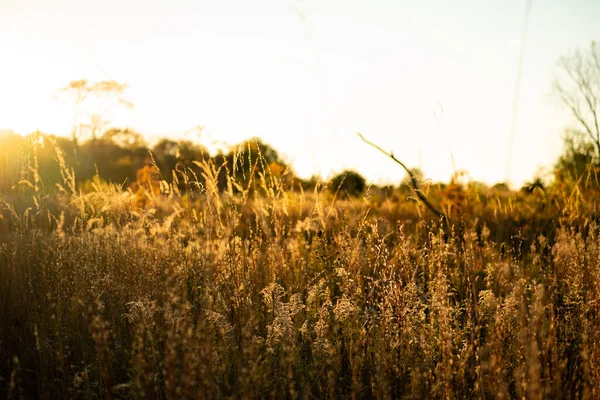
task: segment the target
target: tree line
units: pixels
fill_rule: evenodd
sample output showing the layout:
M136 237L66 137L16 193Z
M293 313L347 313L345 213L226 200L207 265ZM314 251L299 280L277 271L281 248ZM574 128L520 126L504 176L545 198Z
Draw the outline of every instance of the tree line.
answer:
M4 193L18 189L20 184L33 182L45 190L51 190L65 179L61 168L65 166L72 169L77 186L96 179L128 187L135 187L141 183L165 181L170 184L175 183L183 190L192 190L191 180L196 187L204 183L202 163L213 165L218 179L218 190L228 190L228 176L233 177L237 188L244 188L258 183L261 174L271 179L278 179L285 190L312 190L321 178L300 179L275 149L258 138L249 139L224 151L212 155L204 145L187 140L161 139L149 146L142 134L131 129L110 128L100 135L81 142L69 138L37 132L22 136L11 131L0 133L0 167L3 171L0 187ZM366 186L366 179L355 171L345 171L328 180L331 188L342 195L356 196L362 194Z
M47 190L64 180L64 165L71 167L77 184L98 179L128 187L158 181L175 182L183 189L189 190L189 175L196 184L203 182L202 163L211 163L215 168L219 190L227 190L228 176L233 177L237 188L247 188L261 176L279 180L286 190L314 188L321 178L300 179L274 148L255 137L212 156L203 145L187 140L161 139L150 147L142 134L132 129L115 127L106 118L110 110L120 107L131 108L134 104L124 97L128 85L114 81L90 82L81 78L56 91L55 97L70 103L73 108L73 127L71 139L37 132L22 137L10 131L0 132L0 166L4 173L0 175L0 190L5 193L25 182L43 185ZM577 124L565 132L563 151L548 177L535 176L520 189L525 192L542 189L550 183L559 186L583 180L597 182L600 169L600 50L594 41L589 48L575 51L562 57L558 63L558 71L554 85L554 92ZM342 197L361 195L367 186L365 178L355 171L343 171L325 182L332 192ZM409 189L409 182L423 179L423 172L405 167L408 177L398 185ZM506 183L498 183L497 188L506 187ZM449 184L456 183L454 176Z
M64 180L61 164L72 169L75 181L78 185L97 179L127 187L134 187L141 182L159 181L176 182L182 190L191 190L190 177L196 185L204 183L202 163L211 163L215 168L219 190L226 191L229 175L242 188L259 181L260 174L279 179L285 190L312 190L318 182L326 184L331 192L341 197L361 196L367 187L367 180L355 170L345 170L325 181L316 176L306 179L299 178L282 158L276 149L258 138L249 139L224 151L212 155L204 145L188 140L175 140L163 137L150 147L142 134L131 129L110 128L101 135L80 143L65 137L36 132L23 136L16 134L11 131L0 133L0 168L4 171L0 176L0 189L5 193L16 189L24 182L35 182L46 190L51 190ZM599 172L595 144L585 138L585 134L569 130L564 137L564 150L554 166L551 181L552 185L562 185L594 176ZM543 189L551 182L536 175L520 189L525 192L538 188ZM407 190L410 178L407 173L407 178L397 184L380 189L389 189L396 185ZM423 173L415 168L410 171L420 180L424 179ZM507 187L501 182L496 188Z

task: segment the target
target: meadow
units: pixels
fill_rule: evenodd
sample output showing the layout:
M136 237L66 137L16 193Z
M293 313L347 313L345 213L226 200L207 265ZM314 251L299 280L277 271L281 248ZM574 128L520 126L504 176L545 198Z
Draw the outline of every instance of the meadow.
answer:
M35 139L25 148L0 154L0 241L0 394L8 398L122 398L159 399L186 398L445 398L565 398L600 399L600 227L598 223L598 180L593 167L583 176L521 191L457 180L446 185L422 184L423 194L449 218L439 220L403 185L385 189L369 185L359 196L352 196L324 181L303 186L259 153L237 149L232 164L220 163L214 158L192 160L196 170L163 171L158 160L150 157L133 184L113 184L97 175L81 180L62 148ZM39 165L38 152L50 152L57 182L47 183L43 175L52 167ZM18 165L10 170L8 159L18 153Z

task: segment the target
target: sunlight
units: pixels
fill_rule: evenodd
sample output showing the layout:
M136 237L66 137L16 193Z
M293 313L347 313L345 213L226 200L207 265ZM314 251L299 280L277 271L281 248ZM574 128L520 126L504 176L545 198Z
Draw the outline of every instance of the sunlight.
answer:
M578 398L600 399L600 53L599 33L600 1L346 0L173 0L0 0L0 398L211 399L403 399Z
M129 84L133 112L114 111L105 118L114 126L132 126L153 140L166 135L180 138L190 127L201 124L219 141L231 144L256 135L277 145L305 177L319 171L325 174L351 166L375 179L397 181L402 175L384 167L373 155L369 163L358 162L367 151L354 143L353 131L366 131L403 155L409 164L420 164L431 179L447 180L452 174L451 152L459 169L469 170L473 178L490 183L502 180L507 148L513 79L520 39L506 40L520 35L520 14L501 16L487 27L467 17L457 8L442 6L437 15L429 16L421 6L381 2L381 10L357 5L341 10L335 2L307 2L295 6L264 1L233 10L224 3L208 3L192 7L181 0L159 20L160 8L150 8L131 24L129 19L138 4L132 0L120 15L112 12L117 3L108 2L87 18L86 11L64 3L63 7L72 11L58 16L59 24L45 18L43 13L5 4L0 22L27 16L26 24L1 23L0 34L9 39L3 53L5 61L0 79L1 124L22 134L38 130L69 136L74 120L72 105L52 99L54 91L74 79L115 80ZM563 50L590 38L583 34L588 19L581 19L577 33L565 35L554 49L537 46L549 27L539 20L530 30L532 45L526 56L522 97L536 100L522 102L516 132L515 154L521 154L532 136L556 149L561 129L553 128L552 104L543 99L552 79L548 69ZM540 165L547 165L556 155L556 150L546 150L516 160L512 178L517 184L529 178ZM440 101L445 113L438 121L432 111ZM482 5L471 11L483 17L492 11ZM334 154L327 150L332 143L340 144ZM502 12L519 11L506 4ZM479 30L475 36L465 23ZM553 13L540 8L537 13Z

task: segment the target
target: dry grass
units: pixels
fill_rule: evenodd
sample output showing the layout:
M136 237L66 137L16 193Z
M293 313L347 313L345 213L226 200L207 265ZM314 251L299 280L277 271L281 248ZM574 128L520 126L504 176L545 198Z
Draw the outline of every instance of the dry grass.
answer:
M203 186L185 194L166 183L139 185L137 192L97 182L77 187L71 171L59 157L65 185L43 190L29 169L21 186L1 194L0 229L0 393L11 398L334 398L600 398L600 230L584 194L558 191L543 203L569 207L549 230L532 219L538 212L532 203L519 204L509 198L485 203L474 189L465 190L468 204L458 204L460 221L449 231L418 217L418 205L401 200L362 199L340 200L318 188L312 193L288 192L266 168L256 175L255 193L231 179L228 192L217 191L217 166L203 163ZM498 241L502 227L520 218L521 235ZM408 227L402 215L411 207L413 220Z

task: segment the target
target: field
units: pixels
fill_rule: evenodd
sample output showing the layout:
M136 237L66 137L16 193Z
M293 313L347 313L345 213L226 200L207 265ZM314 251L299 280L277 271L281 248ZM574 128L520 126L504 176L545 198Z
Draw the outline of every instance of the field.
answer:
M97 177L81 182L58 150L54 160L61 177L55 186L44 184L34 153L22 157L19 182L11 186L7 170L0 169L0 391L7 398L449 398L600 398L600 228L597 216L598 185L595 176L528 192L459 183L424 187L423 192L450 217L439 221L402 186L386 190L372 186L357 198L317 183L311 187L295 186L261 160L248 158L253 173L240 179L235 169L224 174L214 160L197 160L198 174L172 179L154 163L130 186L110 184Z

